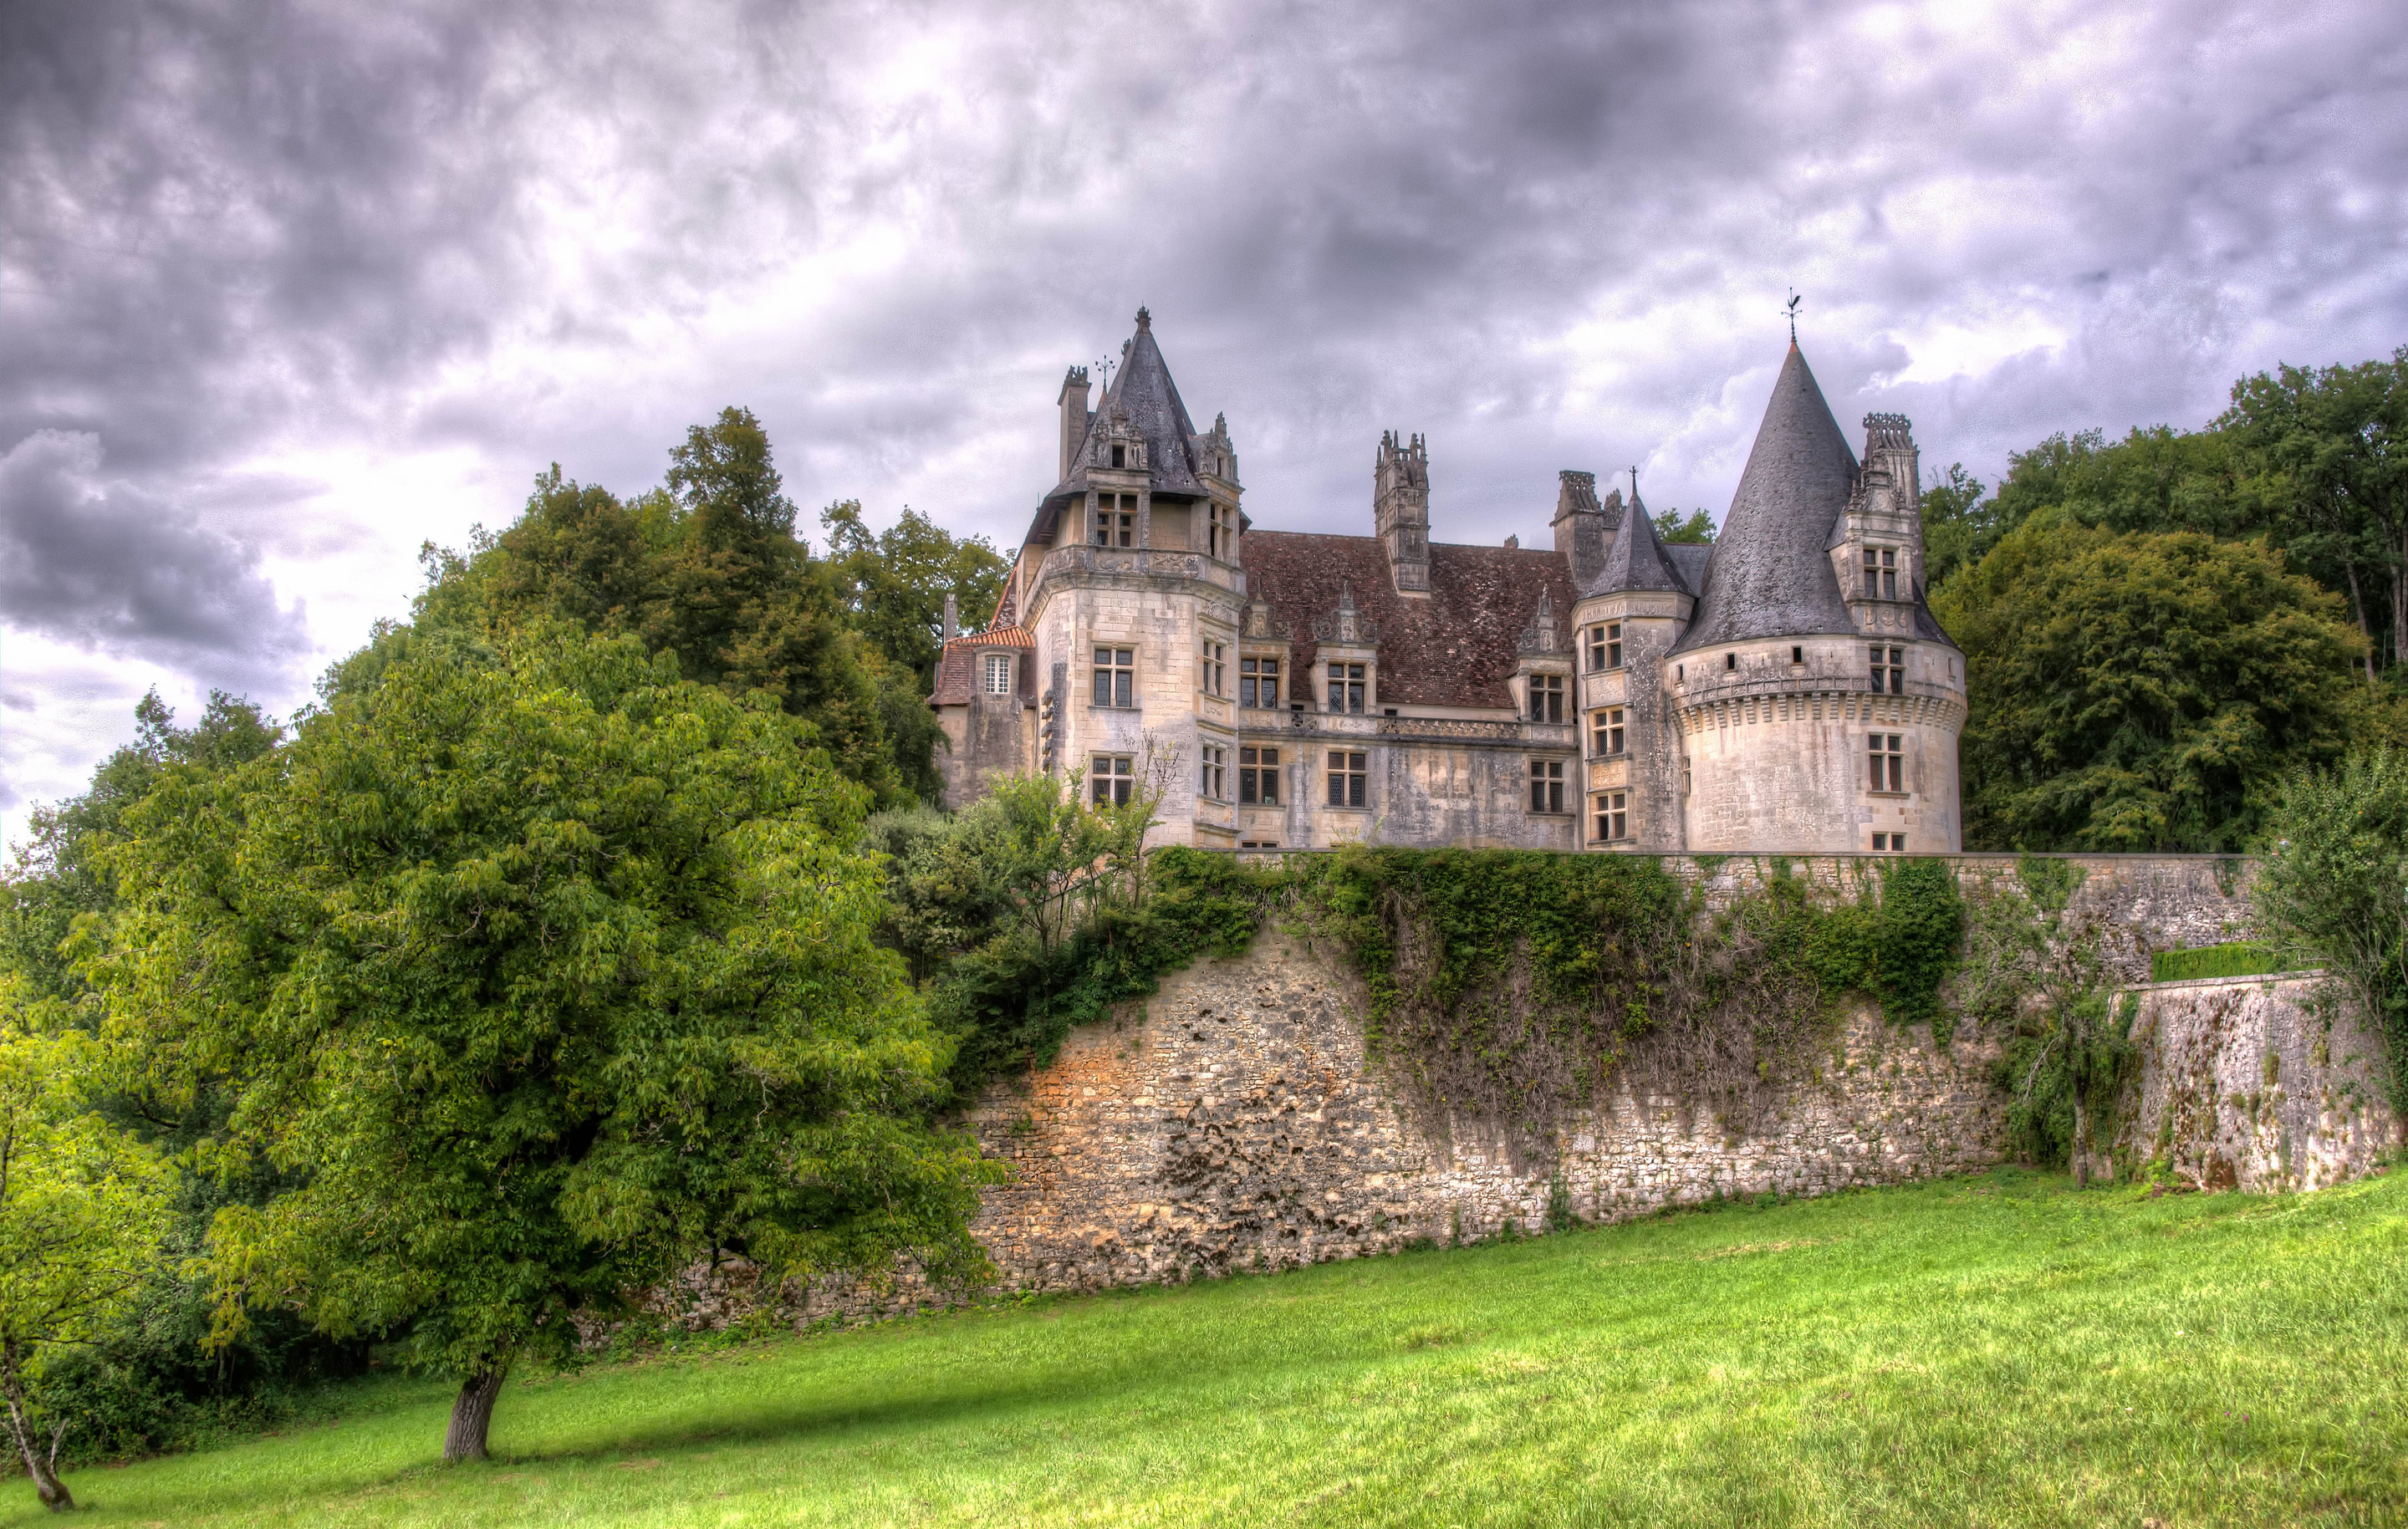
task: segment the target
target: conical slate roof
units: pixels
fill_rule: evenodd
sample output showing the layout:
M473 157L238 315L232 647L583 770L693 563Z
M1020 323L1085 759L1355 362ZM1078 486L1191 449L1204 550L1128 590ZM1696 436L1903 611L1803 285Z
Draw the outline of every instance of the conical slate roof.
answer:
M1099 426L1116 407L1125 410L1143 439L1154 493L1201 495L1206 492L1196 474L1191 447L1197 433L1151 330L1150 313L1140 308L1135 335L1125 348L1122 367L1111 382L1095 420ZM1086 487L1086 442L1082 441L1079 460L1056 493Z
M1668 560L1651 520L1635 490L1621 530L1599 572L1584 593L1589 595L1644 591L1692 593Z
M1856 634L1825 546L1832 526L1848 503L1859 465L1794 341L1774 388L1711 562L1695 619L1676 651L1775 636Z

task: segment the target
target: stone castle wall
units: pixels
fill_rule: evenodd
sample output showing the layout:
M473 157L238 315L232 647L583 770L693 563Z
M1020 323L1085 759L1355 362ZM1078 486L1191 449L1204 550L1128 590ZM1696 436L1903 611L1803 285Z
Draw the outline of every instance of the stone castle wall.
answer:
M1349 1258L1409 1244L1542 1230L1555 1186L1548 1166L1524 1164L1461 1121L1429 1121L1366 1053L1361 987L1337 956L1268 932L1245 957L1199 962L1117 1022L1082 1029L1035 1078L991 1087L970 1117L982 1146L1014 1168L1012 1182L988 1191L974 1230L1013 1288L1070 1291ZM2002 1149L2000 1100L1989 1082L1994 1055L1968 1036L1943 1053L1925 1032L1900 1030L1860 1008L1806 1078L1777 1093L1753 1129L1739 1134L1674 1100L1620 1096L1568 1122L1559 1170L1571 1214L1602 1222L1730 1193L1813 1194L1971 1169L1996 1161Z
M2139 1069L2120 1104L2116 1134L2100 1166L2131 1170L2155 1161L2175 1179L2201 1189L2314 1190L2373 1170L2402 1143L2401 1122L2387 1101L2384 1043L2363 1022L2358 1007L2319 975L2172 982L2142 986L2130 1036L2139 1050Z
M1923 1027L1901 1028L1857 1004L1801 1073L1769 1090L1753 1120L1735 1127L1677 1099L1635 1097L1626 1079L1598 1107L1564 1121L1558 1162L1527 1163L1464 1120L1435 1117L1366 1050L1364 990L1341 953L1268 929L1243 957L1205 961L1166 979L1156 996L1070 1036L1051 1065L987 1088L966 1121L987 1154L1010 1165L1011 1181L988 1189L973 1228L1010 1290L1080 1291L1364 1256L1407 1246L1543 1230L1553 1203L1587 1222L1618 1221L1727 1193L1815 1194L1981 1169L2008 1154L1998 1044L1964 1024L1942 1049ZM2069 913L2102 927L2111 965L2138 987L2140 1065L2096 1170L2128 1174L2156 1158L2177 1179L2209 1188L2311 1189L2372 1169L2402 1137L2384 1093L2381 1044L2308 978L2146 985L2150 950L2214 943L2247 933L2242 863L2207 857L2077 857L2086 873ZM1717 903L1778 874L1799 877L1837 894L1880 871L1872 857L1730 856L1675 861ZM798 1315L862 1314L943 1299L906 1278L899 1288L874 1291L836 1281L814 1291ZM2015 856L1956 856L1967 891L2015 871Z

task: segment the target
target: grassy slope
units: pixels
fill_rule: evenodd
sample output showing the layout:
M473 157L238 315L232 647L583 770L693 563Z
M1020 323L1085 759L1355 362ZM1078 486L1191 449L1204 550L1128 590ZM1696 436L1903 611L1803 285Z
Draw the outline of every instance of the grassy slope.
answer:
M449 1390L417 1381L367 1385L340 1423L71 1479L101 1522L292 1524L1220 1523L2017 1523L2401 1522L2408 1511L2408 1172L2300 1198L2072 1193L2062 1180L2005 1172L1978 1179L1687 1216L1508 1245L1369 1261L1143 1293L1035 1304L513 1384L497 1412L492 1466L436 1467ZM21 1477L0 1523L43 1522Z

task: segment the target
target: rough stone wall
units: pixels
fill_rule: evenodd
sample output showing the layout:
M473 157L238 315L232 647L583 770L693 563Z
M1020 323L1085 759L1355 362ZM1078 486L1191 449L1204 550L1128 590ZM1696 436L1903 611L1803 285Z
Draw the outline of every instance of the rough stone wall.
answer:
M2103 1164L2128 1173L2155 1160L2177 1179L2202 1189L2312 1190L2364 1174L2402 1143L2401 1123L2386 1100L2383 1042L2364 1025L2357 1007L2320 976L2194 980L2143 986L2130 1035L2140 1052L2138 1071L2120 1102L2117 1132Z
M1548 1167L1518 1163L1461 1121L1428 1121L1366 1054L1360 987L1336 959L1268 932L1244 958L1198 963L1120 1022L1076 1032L1050 1068L989 1089L970 1119L984 1150L1013 1165L1013 1182L989 1191L974 1230L1013 1289L1076 1290L1346 1258L1431 1241L1541 1229L1555 1191ZM1753 1131L1737 1133L1672 1101L1615 1096L1566 1126L1559 1166L1570 1213L1591 1222L1623 1219L1725 1193L1815 1193L1961 1171L1995 1162L2002 1150L2001 1112L1988 1076L1995 1055L1967 1035L1943 1053L1928 1038L1855 1011L1810 1075L1779 1091Z

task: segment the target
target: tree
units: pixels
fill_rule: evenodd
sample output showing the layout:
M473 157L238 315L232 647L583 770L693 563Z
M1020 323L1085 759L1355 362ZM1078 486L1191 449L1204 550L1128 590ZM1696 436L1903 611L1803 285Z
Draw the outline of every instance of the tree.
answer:
M2371 362L2353 367L2298 368L2286 365L2243 379L2232 389L2230 408L2216 423L2241 447L2256 454L2280 481L2272 491L2296 525L2295 537L2339 569L2359 624L2372 636L2370 593L2359 586L2361 568L2387 573L2390 653L2395 665L2408 650L2408 347L2401 347L2389 362Z
M56 1468L58 1448L71 1417L45 1417L34 1391L53 1349L89 1341L153 1265L165 1218L164 1195L168 1171L157 1155L88 1109L83 1094L97 1048L88 1036L35 1017L45 1005L26 1003L19 983L0 994L0 1389L11 1438L43 1504L60 1511L75 1505Z
M1934 590L1957 571L1978 562L2005 532L1994 500L1985 499L1986 487L1958 464L1951 464L1942 479L1921 491L1921 509L1926 588Z
M2267 929L2289 954L2327 966L2347 987L2386 1039L2394 1107L2408 1113L2408 757L2386 747L2353 753L2330 769L2301 769L2286 779L2265 825L2263 857L2250 885L2252 899Z
M832 504L820 517L828 536L828 559L841 599L856 629L887 657L906 666L917 677L924 697L936 677L945 595L954 594L962 622L972 627L983 622L999 598L1010 565L984 536L956 538L908 506L894 525L875 534L867 530L858 500Z
M282 749L222 776L171 776L134 812L110 861L126 903L92 973L163 1093L222 1079L237 1099L214 1155L235 1164L254 1153L308 1178L265 1207L221 1210L208 1249L222 1336L240 1331L251 1309L290 1302L324 1333L399 1336L413 1360L462 1377L445 1458L481 1457L495 1396L514 1361L571 1350L580 1322L607 1319L691 1260L734 1251L774 1272L878 1268L905 1253L942 1279L984 1268L966 1228L984 1170L968 1142L923 1124L951 1058L891 954L872 940L882 905L877 864L853 849L867 800L769 700L681 679L673 657L646 658L641 642L538 627L517 633L498 655L439 633L414 643L363 693L339 693Z
M1684 544L1699 545L1713 543L1715 534L1713 522L1704 509L1697 509L1684 519L1677 509L1668 509L1656 515L1653 522L1660 542L1669 545Z
M1971 710L1961 741L1967 845L2033 850L2232 851L2246 844L2272 793L2286 771L2337 758L2364 707L2345 671L2363 647L2336 597L2286 570L2282 555L2262 541L2227 542L2194 534L2117 534L2049 511L2033 516L1934 596L1935 612L1966 650Z

